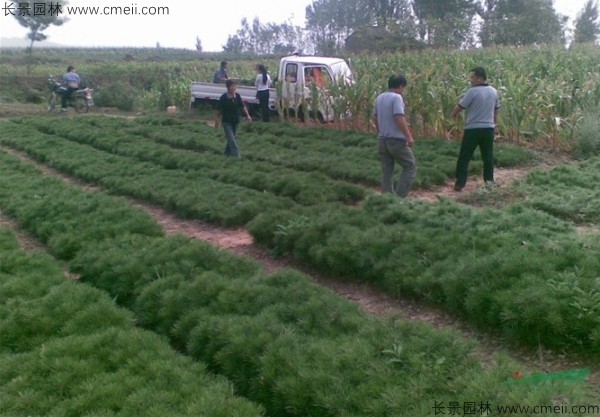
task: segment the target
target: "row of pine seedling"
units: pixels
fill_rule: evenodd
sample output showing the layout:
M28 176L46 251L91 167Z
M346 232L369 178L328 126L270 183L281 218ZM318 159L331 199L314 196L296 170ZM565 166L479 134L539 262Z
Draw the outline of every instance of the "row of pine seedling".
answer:
M600 269L595 252L597 245L592 239L576 234L570 225L538 211L539 206L558 197L540 186L544 181L557 183L562 178L573 178L578 166L531 175L527 181L529 199L498 210L479 210L446 201L436 205L408 201L402 204L384 197L372 197L359 207L347 207L342 204L322 204L310 207L266 193L260 194L223 182L219 188L205 189L213 180L199 177L182 168L167 170L150 162L140 162L136 158L111 154L49 134L41 133L21 123L10 126L11 137L2 140L72 175L101 184L111 191L159 203L184 215L220 224L247 225L255 239L279 254L288 254L324 272L337 277L372 282L394 296L408 295L434 302L486 329L502 333L515 342L596 353L600 332L600 283L597 278ZM191 162L198 152L176 154ZM159 146L154 161L161 159L166 150ZM591 160L578 165L592 168L599 162ZM98 136L97 141L111 144L111 138ZM592 199L588 196L585 202L592 208ZM122 120L123 127L135 125Z
M50 252L80 276L80 282L60 283L57 271L55 280L71 290L89 292L88 283L105 291L104 303L115 308L106 296L131 312L120 310L109 314L100 309L83 320L88 328L108 320L113 313L130 327L133 320L141 327L154 331L185 355L197 361L198 365L186 365L186 358L170 358L191 372L205 365L208 371L229 378L237 394L263 407L267 416L429 416L436 404L463 401L502 404L548 403L559 394L579 403L586 402L584 391L561 381L533 384L508 383L515 364L501 361L484 369L470 354L473 348L452 332L435 331L426 326L368 317L351 303L310 282L306 277L288 269L267 276L257 263L216 250L204 243L181 237L165 237L153 219L120 198L71 186L56 178L51 178L13 157L0 152L0 207L26 230L48 246ZM78 401L87 401L89 415L98 415L102 409L97 401L110 408L101 415L131 415L115 406L131 400L130 408L156 404L146 415L159 415L161 407L169 407L171 415L193 415L194 405L209 407L223 397L215 396L210 387L196 390L198 382L186 382L186 373L141 353L149 362L140 364L126 355L138 355L134 341L158 343L162 340L151 336L118 335L120 330L108 329L106 334L89 332L78 340L75 323L62 330L77 346L56 347L71 378L61 374L60 396L66 407L82 407ZM30 341L31 355L25 354L2 370L2 390L10 390L28 365L33 379L43 380L59 366L34 362L48 360L54 342ZM42 312L44 322L63 324L88 307L91 299L79 302L68 296L65 301L58 295L69 290L57 290L57 299L34 304L54 309ZM220 411L201 411L207 415L260 415L258 407L233 397L225 397ZM94 368L85 364L86 359L109 369L126 388L121 391L145 389L130 399L107 382L94 391L93 381L103 382L103 375L92 376ZM168 388L143 383L153 369L176 380ZM85 392L96 397L86 399L84 393L70 391L76 374L85 379ZM145 375L127 379L128 366ZM22 330L15 326L9 334L24 337ZM169 398L168 393L181 390L182 397ZM119 342L131 348L119 355ZM66 308L62 321L56 311ZM70 351L76 352L73 361L68 361ZM195 391L194 401L184 395ZM204 381L208 378L200 373L196 376ZM210 396L205 405L202 394ZM45 395L28 390L30 395ZM7 411L17 406L11 402ZM19 415L29 415L30 408Z
M234 394L230 382L207 371L205 364L182 355L171 348L164 338L134 325L136 319L130 311L116 305L106 292L66 279L61 263L41 252L28 254L20 248L13 233L0 228L0 415L13 417L26 416L152 416L156 417L237 416L255 417L264 415L264 408Z

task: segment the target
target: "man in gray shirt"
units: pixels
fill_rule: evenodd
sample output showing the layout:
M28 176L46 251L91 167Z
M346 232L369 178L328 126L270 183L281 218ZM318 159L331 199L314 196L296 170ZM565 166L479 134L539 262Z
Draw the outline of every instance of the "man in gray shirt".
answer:
M493 145L499 106L499 98L497 90L487 84L487 77L485 69L481 67L476 67L470 71L471 87L452 111L452 117L456 118L462 110L467 110L467 116L464 133L457 162L455 191L461 191L466 184L468 173L468 166L475 150L479 146L484 167L483 175L485 183L494 183Z
M395 190L397 195L401 197L407 197L416 177L416 163L411 149L414 141L405 118L405 108L402 94L407 84L406 78L401 75L392 75L388 81L388 91L380 94L376 99L374 107L374 120L378 136L378 150L382 166L382 193L389 193L393 191L393 177L395 161L399 163L403 169Z

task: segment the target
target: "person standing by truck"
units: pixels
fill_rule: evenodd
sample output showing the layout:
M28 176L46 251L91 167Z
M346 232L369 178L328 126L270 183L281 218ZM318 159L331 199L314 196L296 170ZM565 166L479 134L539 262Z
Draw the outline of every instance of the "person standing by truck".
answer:
M269 99L269 88L271 84L271 79L268 73L266 67L262 63L257 66L257 71L258 73L256 78L255 83L257 90L257 96L259 103L261 113L261 117L263 122L269 122L270 118Z
M378 150L382 167L382 193L389 193L393 192L393 177L395 161L402 166L402 172L397 183L395 191L398 196L407 197L416 177L416 163L411 148L415 143L405 118L405 107L402 94L407 84L406 78L402 75L392 75L388 81L388 91L381 93L376 99L374 109L374 119L376 130L378 134Z
M245 116L248 121L252 120L248 111L242 100L241 96L236 91L237 85L234 80L227 80L226 83L227 92L220 96L215 115L215 127L219 128L219 123L221 123L224 131L227 142L224 153L225 155L240 158L240 154L236 139L237 127L239 123L240 111L244 112Z
M219 70L215 71L213 79L213 83L225 83L229 78L227 72L227 61L221 61Z

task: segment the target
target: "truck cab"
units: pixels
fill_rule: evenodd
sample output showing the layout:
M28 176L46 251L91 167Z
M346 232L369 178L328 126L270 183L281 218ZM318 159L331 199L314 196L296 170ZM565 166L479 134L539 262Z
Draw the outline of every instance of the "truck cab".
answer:
M333 121L335 112L333 108L334 100L330 93L330 86L344 84L349 85L354 83L352 71L346 62L342 58L310 56L292 55L281 59L279 67L278 79L281 84L281 91L278 97L280 106L285 110L292 110L301 117L305 113L310 113L322 121Z

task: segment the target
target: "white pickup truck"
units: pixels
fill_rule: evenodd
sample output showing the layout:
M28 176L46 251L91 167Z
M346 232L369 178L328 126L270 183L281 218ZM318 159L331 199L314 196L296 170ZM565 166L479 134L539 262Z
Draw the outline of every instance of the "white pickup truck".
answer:
M302 118L304 114L309 114L323 121L333 121L335 117L334 104L334 98L330 95L328 86L335 84L352 84L354 81L352 72L346 61L340 58L312 56L293 55L281 58L277 75L274 85L278 88L270 88L270 95L269 108L274 112L284 111L293 114L297 114ZM225 84L219 83L193 82L191 86L191 107L205 102L215 104L226 90ZM237 84L237 91L251 112L257 110L259 106L255 87ZM319 101L316 105L311 104L315 98Z

